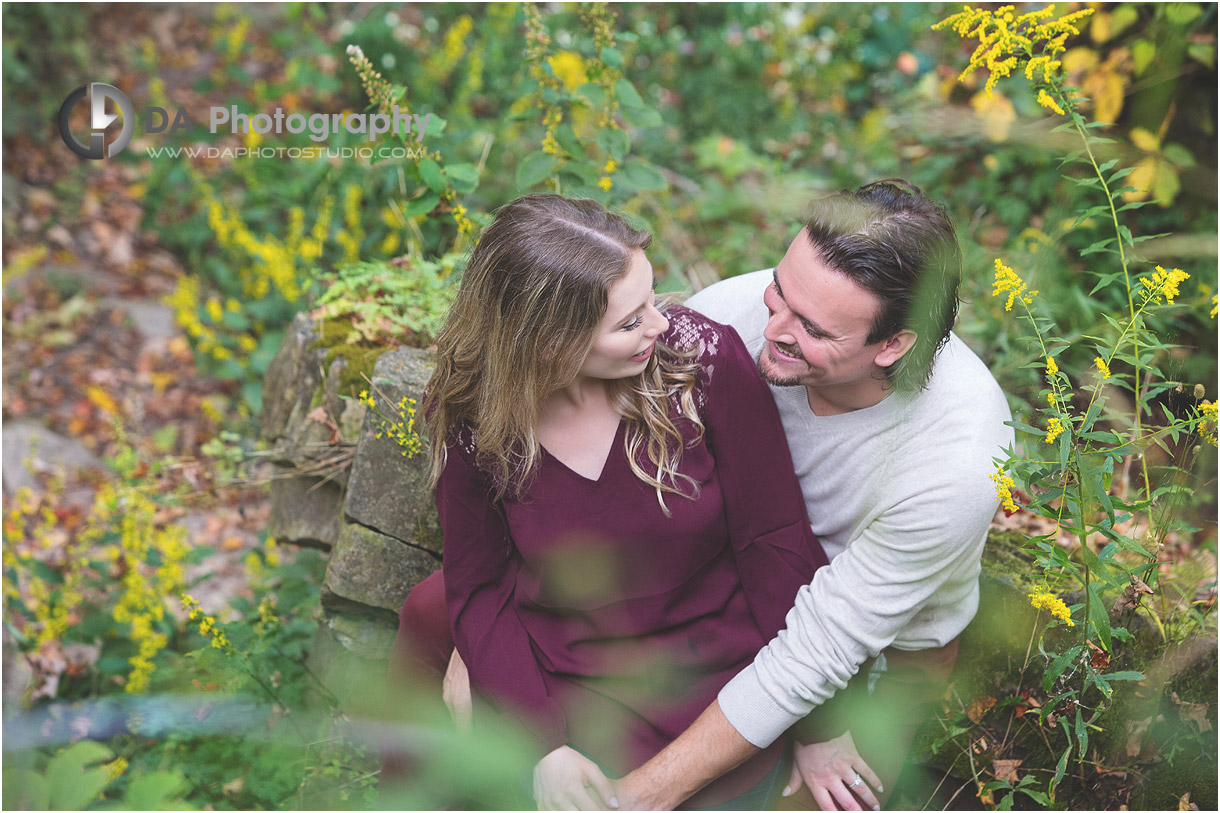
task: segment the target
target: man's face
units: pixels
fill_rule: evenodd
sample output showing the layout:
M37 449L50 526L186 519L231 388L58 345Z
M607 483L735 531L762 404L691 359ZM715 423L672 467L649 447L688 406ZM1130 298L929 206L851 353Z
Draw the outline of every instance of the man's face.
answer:
M776 385L818 388L857 385L878 377L877 358L884 357L885 341L868 344L867 339L880 303L874 294L824 263L802 229L775 270L775 279L765 290L763 299L771 315L764 333L766 344L759 357L759 367L764 378Z

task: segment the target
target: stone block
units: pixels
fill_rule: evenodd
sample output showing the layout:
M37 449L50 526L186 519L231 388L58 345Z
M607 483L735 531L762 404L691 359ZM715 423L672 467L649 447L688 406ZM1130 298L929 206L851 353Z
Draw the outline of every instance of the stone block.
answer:
M329 549L337 542L340 533L343 490L340 484L334 480L326 481L321 477L297 477L272 479L270 491L270 513L267 530L268 536L282 542Z
M347 518L385 534L438 553L441 549L441 534L429 484L427 455L423 450L413 458L404 457L402 448L389 437L377 438L380 418L370 409L366 415L352 467L343 510ZM385 353L376 363L373 376L374 395L386 417L394 417L393 406L403 397L413 398L418 405L422 402L424 389L435 363L434 353L410 348L398 348Z
M357 524L345 524L331 552L322 588L322 605L335 610L350 609L371 613L379 613L389 620L395 619L409 590L441 565L439 559L431 553Z

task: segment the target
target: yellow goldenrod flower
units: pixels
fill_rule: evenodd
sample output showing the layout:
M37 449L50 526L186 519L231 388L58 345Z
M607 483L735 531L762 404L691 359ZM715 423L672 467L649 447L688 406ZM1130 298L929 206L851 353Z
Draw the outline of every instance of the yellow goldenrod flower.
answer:
M126 759L119 757L101 766L106 770L107 782L113 781L123 774L129 763Z
M1010 75L1018 65L1024 64L1026 77L1033 81L1037 72L1041 72L1040 82L1051 83L1063 66L1053 58L1064 50L1067 37L1081 33L1076 24L1094 12L1086 8L1053 20L1054 5L1016 16L1012 5L1006 5L994 11L964 6L962 11L933 25L933 31L950 26L962 39L975 40L979 43L957 80L962 81L977 69L984 68L990 73L984 87L989 98L998 79Z
M1065 115L1065 111L1060 106L1044 89L1039 89L1037 99L1037 103L1043 107L1051 110L1059 115Z
M1214 295L1212 302L1212 308L1210 312L1210 318L1216 318L1220 304L1218 304L1218 300L1220 300L1220 295Z
M1198 405L1199 421L1197 428L1198 434L1212 446L1217 446L1217 417L1218 403L1209 401L1204 401Z
M1056 402L1056 395L1052 392L1048 392L1047 397L1048 405L1055 406Z
M1005 474L1001 468L997 468L997 471L989 475L995 486L997 497L1000 501L1004 510L1009 513L1014 513L1019 510L1013 498L1012 490L1015 486L1014 480Z
M1111 373L1107 363L1100 356L1096 356L1094 361L1097 368L1103 379L1107 379L1110 377Z
M1062 621L1068 626L1076 626L1071 618L1070 610L1064 602L1052 593L1044 591L1037 591L1033 593L1027 594L1031 601L1031 605L1037 609L1046 609L1056 618Z
M606 191L610 191L613 185L611 178L607 176L603 176L598 182L598 186L602 189Z
M1032 303L1032 298L1039 292L1035 291L1027 291L1027 287L1013 269L1003 264L1002 260L998 258L995 261L995 273L992 296L997 296L1003 293L1008 293L1008 298L1005 307L1005 311L1010 311L1015 300L1019 299L1026 305Z
M1056 417L1053 417L1048 420L1048 427L1045 442L1052 445L1059 435L1063 433L1064 429L1060 419Z
M1046 366L1048 378L1052 378L1059 373L1058 365L1053 357L1048 357Z
M1159 302L1162 297L1169 304L1174 304L1175 297L1179 295L1179 287L1182 282L1189 278L1189 274L1178 269L1168 271L1158 265L1155 269L1155 273L1148 277L1141 277L1140 281L1143 288L1145 301Z

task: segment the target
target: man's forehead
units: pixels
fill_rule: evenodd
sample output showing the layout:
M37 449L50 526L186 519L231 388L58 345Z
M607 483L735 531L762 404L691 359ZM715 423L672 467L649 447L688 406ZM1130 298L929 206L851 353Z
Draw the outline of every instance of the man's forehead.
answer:
M845 327L848 322L862 321L870 325L881 305L880 297L828 262L812 243L803 228L790 244L774 275L787 303L799 316L820 323L834 321Z

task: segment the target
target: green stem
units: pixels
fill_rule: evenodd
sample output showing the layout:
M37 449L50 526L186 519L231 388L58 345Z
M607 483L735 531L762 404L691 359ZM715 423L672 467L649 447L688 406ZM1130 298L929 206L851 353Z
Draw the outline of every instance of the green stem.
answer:
M1135 326L1136 312L1128 263L1125 252L1124 242L1114 203L1114 197L1092 150L1089 135L1081 124L1081 119L1057 82L1053 86L1056 92L1072 112L1073 125L1081 139L1090 163L1105 193L1115 232L1120 262L1123 270L1131 321L1131 338L1134 350L1134 391L1136 395L1135 418L1136 439L1142 438L1142 405L1139 401L1141 369L1139 357L1139 344L1138 331ZM1146 459L1141 451L1140 460L1145 492L1150 497L1152 493Z

